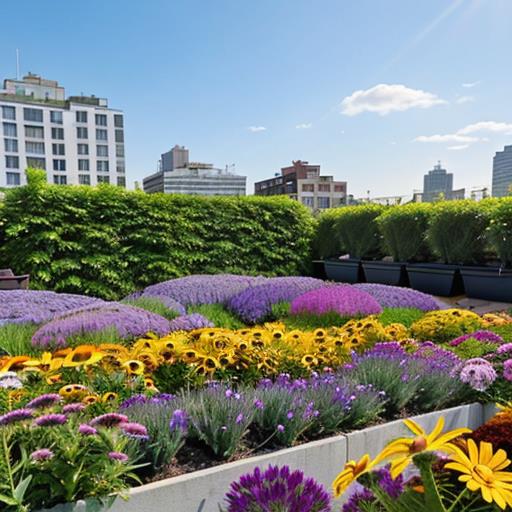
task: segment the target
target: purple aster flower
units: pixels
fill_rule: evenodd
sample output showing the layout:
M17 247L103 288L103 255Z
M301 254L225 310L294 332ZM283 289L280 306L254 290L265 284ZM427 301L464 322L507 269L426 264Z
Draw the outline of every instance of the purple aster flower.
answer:
M185 411L180 409L176 409L173 413L169 425L169 427L172 432L177 431L186 432L188 428L188 417Z
M108 413L95 417L88 423L92 426L97 426L109 428L116 427L123 423L130 422L127 416L122 414L116 413Z
M44 449L40 449L36 450L30 454L30 458L35 461L40 462L49 460L54 457L54 453L49 449L43 448Z
M457 346L469 339L474 339L480 342L501 344L504 341L502 337L495 333L491 331L484 330L480 330L470 334L466 334L454 339L450 342L450 346Z
M357 491L351 494L347 502L342 506L342 512L360 512L364 510L363 506L367 506L375 501L375 497L371 491L366 488L362 488L362 490Z
M82 412L85 408L85 405L81 403L71 403L63 406L63 413L66 414L73 414Z
M53 406L61 401L60 395L51 393L53 394L44 394L37 397L30 401L26 406L27 408L34 409L40 409Z
M504 362L503 367L503 374L504 378L508 381L512 381L512 359L509 359Z
M461 381L470 385L474 389L480 391L484 391L496 380L497 376L496 372L492 365L489 362L482 358L475 358L465 361L459 375Z
M148 440L149 438L148 432L146 427L142 424L133 422L127 423L122 423L120 427L123 433L129 437L134 439L143 440Z
M123 463L127 462L129 458L127 454L120 452L112 451L108 453L108 457L112 460L117 461Z
M500 355L507 353L512 352L512 343L506 343L497 348L496 352L499 356Z
M67 416L63 414L51 413L50 414L42 415L35 419L34 424L40 427L51 427L55 426L62 425L67 422Z
M88 436L96 435L98 433L96 429L87 424L80 424L78 428L78 431L81 435Z
M8 425L29 419L33 418L33 410L24 408L20 409L14 410L0 416L0 426Z

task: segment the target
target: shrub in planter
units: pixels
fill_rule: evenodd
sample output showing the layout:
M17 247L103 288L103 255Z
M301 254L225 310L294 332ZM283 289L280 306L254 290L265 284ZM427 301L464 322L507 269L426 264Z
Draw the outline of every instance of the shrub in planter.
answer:
M385 207L377 204L367 204L365 205L346 207L340 209L339 215L335 222L335 232L334 236L338 236L341 242L340 246L342 250L354 258L371 258L379 255L380 240L381 238L377 227L376 218L384 211Z
M490 215L492 211L492 206L497 203L493 200L489 200L478 202L467 200L460 201L444 201L433 205L427 235L431 249L444 263L453 264L468 264L477 263L482 261L487 242L486 231L490 221Z
M392 256L395 261L401 262L423 260L428 259L430 255L429 249L425 239L425 233L427 229L430 215L432 208L430 204L426 203L413 203L386 209L376 220L378 229L383 238L382 241L384 250Z
M499 199L500 200L490 212L490 222L488 228L488 234L490 242L498 255L503 265L508 267L512 266L512 197Z
M342 208L333 208L325 211L319 216L315 234L313 241L313 253L315 257L322 258L327 258L335 256L341 252L341 242L336 229L336 221L342 212Z

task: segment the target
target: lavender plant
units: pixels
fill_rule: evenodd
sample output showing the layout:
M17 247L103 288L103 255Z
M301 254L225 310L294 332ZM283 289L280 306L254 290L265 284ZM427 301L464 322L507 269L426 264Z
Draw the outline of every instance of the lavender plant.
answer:
M169 325L169 332L180 331L189 331L200 328L207 327L213 327L213 323L206 318L202 315L198 313L193 313L180 316L171 321Z

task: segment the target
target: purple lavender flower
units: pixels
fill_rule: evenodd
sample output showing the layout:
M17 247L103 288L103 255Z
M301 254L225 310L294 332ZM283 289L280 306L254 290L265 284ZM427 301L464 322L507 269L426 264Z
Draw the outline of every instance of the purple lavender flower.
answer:
M171 321L169 327L169 332L182 331L190 331L196 329L207 327L213 327L213 323L206 318L202 315L198 313L192 313L194 314L183 315L176 318Z
M503 367L503 376L508 382L512 381L512 359L509 359L504 362Z
M235 423L238 424L242 423L244 419L244 417L243 413L240 413L236 418Z
M36 450L30 454L30 458L35 461L37 462L41 462L49 460L53 458L54 454L50 449L42 448L44 449L40 449Z
M281 433L285 431L285 429L284 425L280 424L278 424L276 428L277 431Z
M127 399L122 402L119 407L120 410L126 409L135 405L141 405L147 403L148 399L149 398L142 394L135 394L137 395L133 395Z
M231 484L230 489L225 498L228 506L227 512L246 512L250 510L258 511L271 510L282 510L302 512L328 512L332 510L331 499L325 488L310 478L305 478L301 471L291 471L288 466L279 467L270 465L264 473L258 467L251 473L243 475L238 481Z
M67 422L67 416L63 414L52 413L43 415L35 419L34 424L40 427L50 427L62 425Z
M423 311L439 310L439 306L435 299L430 295L407 288L371 283L360 283L353 286L372 295L383 308L414 308Z
M473 358L464 362L459 375L461 381L470 385L474 389L478 391L484 391L496 380L497 376L496 372L492 365L489 362L482 358Z
M63 406L63 413L67 415L68 414L74 414L79 413L85 410L85 405L81 403L71 403Z
M148 432L146 427L139 423L131 422L126 423L122 423L120 427L123 433L127 436L133 439L142 440L148 440L149 438Z
M14 410L0 416L0 426L8 425L29 419L33 418L33 410L24 408Z
M128 423L129 421L128 417L125 415L117 413L108 413L101 415L94 418L89 422L89 425L96 427L96 426L109 428L116 427L123 423Z
M491 331L484 330L480 330L470 334L466 334L454 339L450 342L450 346L457 346L469 339L474 339L480 342L501 344L504 342L503 338L497 334Z
M0 388L5 389L19 389L23 387L22 383L15 372L7 371L0 374Z
M188 428L188 417L185 411L180 409L176 409L173 413L171 419L169 423L169 428L171 432L177 431L178 430L182 432L186 432Z
M128 455L125 455L127 454L120 452L112 451L108 453L108 456L111 460L116 461L123 463L127 462L129 459Z
M41 409L55 405L61 401L61 397L57 394L52 393L50 394L44 394L37 397L30 401L26 406L27 408L32 409Z
M80 424L78 428L78 431L81 435L88 436L96 435L99 432L94 428L87 424Z
M512 352L512 343L506 343L497 348L496 352L499 356L500 355L507 353Z
M368 489L363 487L362 489L352 493L349 498L347 502L342 506L342 512L360 512L364 510L363 506L367 507L368 506L375 501L375 497L373 493Z
M304 293L292 301L290 310L291 314L309 313L318 315L333 312L345 317L364 316L381 313L382 309L378 302L369 294L359 289L349 285L336 285L334 286L327 286Z

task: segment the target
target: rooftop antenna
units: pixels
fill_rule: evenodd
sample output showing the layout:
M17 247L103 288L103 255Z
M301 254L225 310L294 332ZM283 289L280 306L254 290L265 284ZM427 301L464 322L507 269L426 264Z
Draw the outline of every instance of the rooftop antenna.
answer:
M20 78L20 66L19 53L19 49L16 49L16 79L19 80Z

